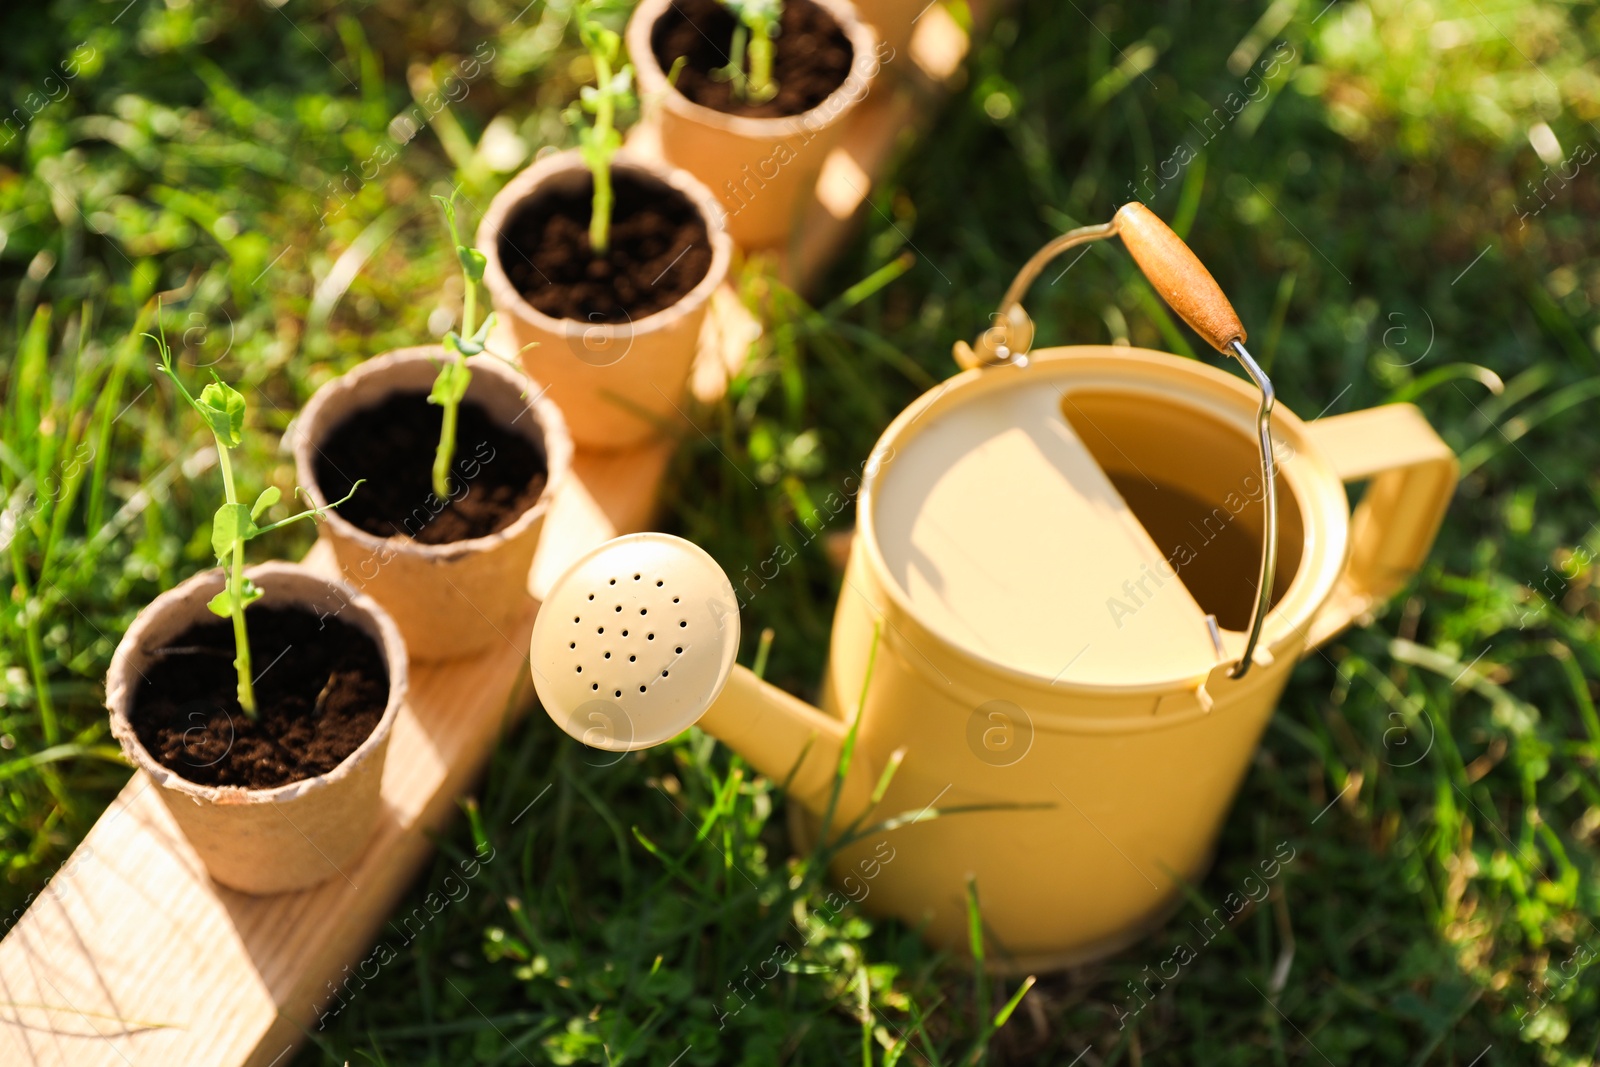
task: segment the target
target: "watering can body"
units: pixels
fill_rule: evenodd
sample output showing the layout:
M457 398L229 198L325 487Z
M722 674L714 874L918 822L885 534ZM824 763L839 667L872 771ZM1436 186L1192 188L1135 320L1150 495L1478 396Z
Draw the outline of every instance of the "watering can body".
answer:
M1446 511L1459 472L1454 455L1413 406L1398 404L1306 422L1274 406L1271 384L1243 347L1244 330L1210 275L1180 240L1141 205L1127 204L1112 223L1062 234L1025 265L978 348L956 346L963 371L914 402L887 428L864 468L855 535L834 622L820 710L736 667L739 601L724 573L700 548L660 533L621 537L581 558L551 590L534 628L531 661L540 700L565 731L589 744L621 751L660 743L696 721L788 790L798 845L825 837L837 846L832 874L842 890L869 912L905 920L939 948L967 951L969 894L975 892L989 966L1006 972L1070 965L1114 952L1163 919L1205 871L1221 826L1295 663L1399 589L1422 563ZM1032 348L1033 327L1017 301L1045 262L1077 243L1119 235L1159 292L1217 350L1236 354L1255 386L1196 360L1126 347ZM1344 486L1368 483L1352 516Z
M1229 677L1243 640L1238 606L1219 602L1215 588L1239 558L1198 574L1230 523L1249 539L1260 537L1260 489L1252 441L1256 397L1243 381L1193 360L1129 348L1077 347L1035 351L1028 367L969 370L929 393L892 423L875 450L858 499L858 525L834 621L821 715L741 680L700 721L777 780L790 782L793 826L803 845L820 834L843 735L859 713L852 767L829 827L891 825L844 848L833 865L835 883L869 912L906 920L936 946L966 952L968 880L975 887L991 966L1021 971L1069 965L1114 952L1160 922L1206 869L1221 826L1294 664L1399 587L1424 558L1456 483L1456 459L1413 406L1392 405L1307 423L1281 410L1272 430L1282 504L1276 598L1246 677ZM1138 514L1154 532L1118 555L1079 530L1049 526L1047 481L1084 478L1075 454L1088 453L1118 496L1144 479L1185 491L1176 515ZM1089 553L1069 601L1032 569L1051 554ZM942 429L965 418L977 422L977 439L939 441ZM1207 645L1205 607L1222 608L1221 649ZM1352 521L1344 482L1371 479ZM899 764L876 805L869 794L891 761Z

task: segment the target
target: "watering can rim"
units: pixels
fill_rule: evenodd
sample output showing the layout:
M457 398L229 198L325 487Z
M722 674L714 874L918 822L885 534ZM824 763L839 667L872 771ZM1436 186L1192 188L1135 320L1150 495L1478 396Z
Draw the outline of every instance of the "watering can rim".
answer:
M874 608L912 625L941 652L981 674L1000 674L1010 683L1053 694L1158 695L1205 686L1215 690L1231 659L1224 655L1210 672L1187 673L1125 683L1050 679L1044 674L1004 662L958 641L928 621L891 570L878 538L875 514L879 484L905 444L937 420L916 426L926 413L960 403L975 390L1006 388L1005 375L1067 374L1096 362L1134 389L1166 393L1165 398L1249 435L1258 401L1251 387L1239 378L1200 361L1149 349L1104 345L1069 345L1035 349L1025 366L978 367L960 372L922 394L888 424L869 455L858 496L856 548L879 579L890 604ZM1288 588L1268 614L1257 663L1299 652L1314 621L1334 591L1349 552L1349 503L1334 467L1321 452L1303 419L1279 406L1273 424L1274 440L1292 444L1293 454L1280 470L1301 513L1304 536L1301 561ZM1152 371L1183 374L1200 389L1188 392L1161 388ZM1242 647L1242 633L1223 631L1232 658ZM884 641L909 640L892 625L885 628Z

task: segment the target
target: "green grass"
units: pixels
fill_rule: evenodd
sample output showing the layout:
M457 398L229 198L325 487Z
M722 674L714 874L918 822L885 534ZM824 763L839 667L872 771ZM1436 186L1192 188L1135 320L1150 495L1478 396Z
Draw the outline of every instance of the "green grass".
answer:
M1414 399L1463 458L1464 481L1427 570L1377 619L1298 667L1227 824L1214 868L1166 929L1107 963L1041 979L994 1039L982 1041L1016 982L985 983L921 946L912 930L832 907L815 858L791 856L780 791L700 734L615 762L579 747L537 714L513 733L383 939L394 953L300 1054L297 1064L727 1063L954 1062L1034 1062L1131 1063L1593 1063L1600 1040L1596 847L1600 832L1596 506L1600 501L1600 265L1594 161L1567 179L1536 152L1600 152L1599 15L1594 4L1483 5L1467 0L1095 7L1028 0L993 28L930 131L910 147L812 309L758 276L742 288L769 323L749 369L674 461L667 521L736 573L785 547L797 556L746 610L745 631L776 630L767 676L804 695L818 682L838 579L806 522L844 530L852 515L829 504L894 412L951 372L950 342L979 332L1015 269L1051 233L1107 217L1186 143L1197 152L1179 176L1142 187L1230 293L1286 404L1304 417ZM56 871L124 778L100 705L104 666L128 621L157 591L210 564L206 520L218 473L135 339L164 290L166 330L191 368L219 358L260 402L256 440L270 443L316 386L364 357L447 329L460 297L426 194L459 185L469 219L535 146L571 143L558 115L586 75L562 8L485 0L472 4L187 3L52 1L48 18L11 13L3 99L18 108L75 54L82 70L0 155L5 579L0 632L0 911L9 916ZM1107 342L1198 352L1115 245L1098 247L1027 300L1045 343ZM332 184L384 152L390 126L485 43L495 54L464 92L351 196ZM1267 96L1208 136L1205 117L1277 55ZM249 482L293 486L288 457L265 444L239 457ZM1289 852L1260 904L1228 906L1271 861ZM1219 905L1240 914L1209 941L1195 926ZM257 546L260 556L301 552L305 530ZM488 859L463 883L460 863L479 849Z

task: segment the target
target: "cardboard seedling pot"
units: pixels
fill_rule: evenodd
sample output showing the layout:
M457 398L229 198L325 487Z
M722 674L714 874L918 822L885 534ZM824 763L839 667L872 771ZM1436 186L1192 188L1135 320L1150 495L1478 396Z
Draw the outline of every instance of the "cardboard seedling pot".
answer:
M484 282L528 373L548 388L548 395L560 408L575 445L590 450L626 449L662 435L683 421L684 398L710 296L727 276L733 246L723 228L721 209L708 190L687 171L618 152L611 169L662 183L688 199L702 217L712 248L712 263L705 277L685 296L669 307L632 321L609 323L550 317L529 304L508 278L500 257L500 234L522 209L547 193L582 186L590 180L589 171L576 150L550 155L521 172L493 199L480 224L475 244L487 259Z
M355 860L373 833L380 811L380 786L391 732L408 687L408 654L395 624L375 601L344 583L326 578L297 563L269 562L246 569L263 594L255 608L297 608L338 618L372 636L382 653L389 680L389 696L381 719L366 740L338 766L324 774L268 789L196 785L157 761L140 742L133 728L134 702L143 673L159 651L193 624L216 620L206 603L224 587L221 569L204 572L161 594L139 614L117 648L107 675L107 700L112 731L130 762L148 777L215 882L246 893L261 895L306 889L337 875Z
M741 117L696 104L670 85L650 45L656 22L670 9L671 0L642 0L626 28L626 41L648 120L657 124L665 160L690 172L712 190L727 213L726 226L734 241L747 252L785 245L800 216L810 202L823 161L841 134L844 119L866 98L880 66L876 34L846 0L814 0L837 21L853 47L852 66L844 82L819 105L799 115L770 118Z
M548 473L546 486L534 505L507 527L489 535L436 545L424 544L404 536L381 537L361 529L334 511L319 526L319 536L329 542L346 580L378 601L391 614L415 661L437 661L471 655L505 639L528 608L527 578L550 504L571 469L572 446L562 414L534 382L493 356L476 356L468 361L473 373L465 398L482 406L501 428L525 437L544 454ZM372 359L319 389L300 416L294 446L298 481L320 508L329 500L317 481L317 455L322 444L347 418L400 392L428 392L437 374L439 361L448 357L441 345L399 349ZM351 478L370 477L372 472L350 472Z

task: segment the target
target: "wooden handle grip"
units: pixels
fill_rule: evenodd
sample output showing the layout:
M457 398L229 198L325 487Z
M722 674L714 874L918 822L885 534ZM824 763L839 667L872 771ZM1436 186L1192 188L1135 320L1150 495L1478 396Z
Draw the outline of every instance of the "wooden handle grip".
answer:
M1146 277L1166 301L1198 334L1219 351L1227 352L1231 341L1245 341L1246 334L1238 316L1210 273L1184 242L1164 222L1141 203L1135 200L1124 205L1115 215L1119 235Z

